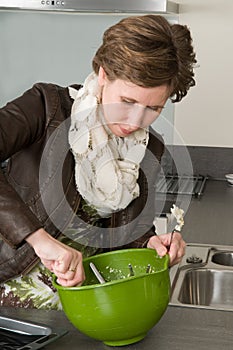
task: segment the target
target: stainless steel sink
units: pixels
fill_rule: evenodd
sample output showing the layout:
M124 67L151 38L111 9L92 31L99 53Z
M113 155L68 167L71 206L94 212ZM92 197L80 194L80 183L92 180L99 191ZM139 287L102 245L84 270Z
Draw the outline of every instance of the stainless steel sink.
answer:
M212 262L213 262L220 265L229 266L233 266L233 253L231 252L225 251L223 252L217 252L213 254L212 258Z
M186 248L186 253L179 265L172 267L170 271L171 283L171 294L170 305L189 307L207 308L211 309L233 311L233 246L214 246L189 244Z

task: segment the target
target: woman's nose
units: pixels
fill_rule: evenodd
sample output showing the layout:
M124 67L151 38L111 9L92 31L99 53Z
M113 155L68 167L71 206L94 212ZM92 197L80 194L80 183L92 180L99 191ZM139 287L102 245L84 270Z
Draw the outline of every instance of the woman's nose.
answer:
M142 106L137 104L136 106L136 103L130 111L129 110L127 121L129 125L131 130L136 130L141 127L142 127L143 123L144 116L145 110L146 109Z

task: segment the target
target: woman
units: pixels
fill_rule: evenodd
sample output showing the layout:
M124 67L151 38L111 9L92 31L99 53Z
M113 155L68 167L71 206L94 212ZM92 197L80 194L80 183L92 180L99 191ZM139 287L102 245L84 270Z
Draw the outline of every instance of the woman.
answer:
M52 84L37 83L21 96L0 110L0 162L8 160L6 172L0 174L0 216L2 240L0 250L1 305L9 305L29 307L60 308L51 284L51 271L57 276L58 283L64 286L81 285L85 278L82 262L83 256L114 249L133 247L146 247L156 249L161 256L167 253L171 234L156 236L153 224L155 213L154 203L155 181L164 147L161 137L148 127L159 115L169 97L176 103L186 95L189 88L195 84L193 70L196 60L188 27L176 24L172 25L162 16L146 15L124 19L104 32L103 41L93 60L93 72L86 78L83 88L79 85L65 88ZM180 234L175 232L169 251L171 266L183 257L185 244ZM48 287L48 296L44 290Z

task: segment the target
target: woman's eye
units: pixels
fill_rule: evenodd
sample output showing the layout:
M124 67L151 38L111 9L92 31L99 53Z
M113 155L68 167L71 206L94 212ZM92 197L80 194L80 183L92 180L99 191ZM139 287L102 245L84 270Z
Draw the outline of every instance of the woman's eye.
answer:
M123 99L122 102L128 104L132 104L135 103L129 100Z
M154 106L156 107L147 107L150 111L158 113L161 113L162 109L162 107L158 107Z

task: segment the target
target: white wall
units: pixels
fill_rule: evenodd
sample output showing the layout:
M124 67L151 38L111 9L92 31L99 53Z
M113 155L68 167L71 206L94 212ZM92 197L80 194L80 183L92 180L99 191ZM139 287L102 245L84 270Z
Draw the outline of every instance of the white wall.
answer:
M233 0L177 0L180 5L179 23L183 24L187 24L192 33L195 49L200 67L196 69L196 87L191 88L187 96L179 103L175 104L175 126L177 133L179 133L187 145L215 146L222 147L233 147ZM177 139L175 134L174 144L180 144L180 140Z
M82 15L40 12L4 11L0 12L0 45L1 49L0 60L0 107L4 104L22 93L29 88L35 83L39 81L55 83L66 86L73 83L83 83L84 79L92 71L91 62L93 57L102 40L102 35L105 29L124 17L122 16Z

